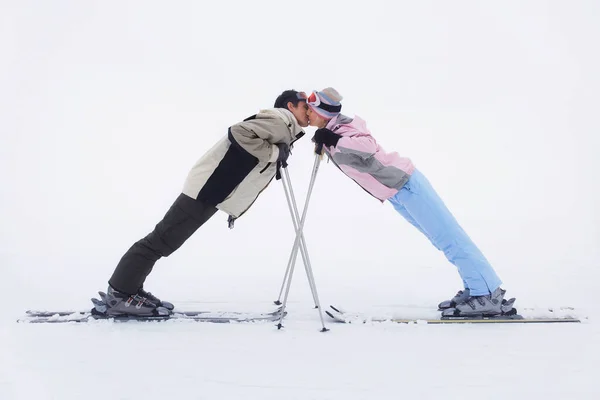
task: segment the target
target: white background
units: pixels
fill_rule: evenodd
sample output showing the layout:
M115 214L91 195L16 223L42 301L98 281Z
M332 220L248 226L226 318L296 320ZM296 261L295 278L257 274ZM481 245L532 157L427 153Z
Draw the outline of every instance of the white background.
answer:
M14 321L27 308L89 308L88 298L103 289L118 260L131 244L151 231L180 192L189 168L235 123L271 105L280 92L289 88L307 91L333 85L343 96L343 114L362 116L381 146L407 157L427 176L455 216L496 268L510 296L522 307L573 306L594 312L600 252L599 177L600 56L598 52L600 5L593 1L416 2L400 1L209 2L107 1L2 1L0 8L0 270L2 278L2 331L7 339L0 349L7 372L0 381L0 398L77 398L91 376L114 381L124 399L136 395L125 384L141 385L159 380L157 372L132 373L138 360L168 367L169 356L196 367L206 360L175 339L204 340L212 362L230 361L235 390L210 386L205 398L290 398L292 392L303 398L395 398L407 384L423 397L496 394L494 378L466 389L456 382L469 382L480 360L500 374L531 349L521 372L540 371L523 392L514 388L513 399L539 387L549 364L537 332L557 346L551 335L580 345L584 360L565 347L556 354L575 357L569 366L582 370L554 371L577 380L580 398L595 398L589 376L598 365L598 352L583 351L599 338L595 323L569 328L459 327L444 332L430 325L411 332L394 327L355 330L336 328L327 340L311 333L319 327L304 276L297 274L290 297L290 321L296 322L297 343L265 326L210 327L205 325L139 327L15 326ZM457 272L430 243L387 204L380 204L328 163L321 164L304 231L323 304L353 304L358 307L413 304L432 307L461 287ZM177 302L206 302L263 307L277 297L294 235L282 187L275 181L230 232L224 213L218 213L172 256L159 262L145 286L162 297ZM272 376L253 362L257 354L228 353L249 338L283 350L294 372L317 367L323 376L365 381L359 389L337 394L326 381L315 388L306 380L265 390L258 377ZM310 127L294 148L289 169L299 203L303 204L313 162ZM29 343L55 339L70 346L59 366L30 349ZM199 398L188 391L211 380L209 371L185 379L167 374L164 379L180 386L179 398ZM433 361L393 374L399 340L415 358L431 356ZM375 342L377 351L348 358L342 365L373 363L371 368L339 369L345 348ZM452 370L454 356L472 359L457 371L458 376L432 387L425 384ZM101 356L112 358L92 372L79 369L77 356L92 364ZM532 341L507 354L516 331ZM567 384L556 383L549 395L574 393ZM330 349L334 365L321 362L319 348ZM449 339L465 349L432 348ZM244 380L246 363L256 368L257 377ZM53 371L75 385L52 384ZM107 398L108 393L90 392L87 398ZM496 350L484 357L477 356L490 345ZM163 398L159 392L149 392L145 398ZM292 347L311 357L289 354ZM398 377L398 388L385 376ZM88 355L77 346L96 349ZM114 362L127 353L129 362Z

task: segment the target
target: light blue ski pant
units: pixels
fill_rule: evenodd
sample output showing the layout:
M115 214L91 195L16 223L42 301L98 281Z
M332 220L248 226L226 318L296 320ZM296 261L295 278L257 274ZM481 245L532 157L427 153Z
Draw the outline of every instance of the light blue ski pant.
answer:
M443 251L447 259L456 266L466 288L470 289L470 295L475 296L486 295L497 289L502 283L492 267L485 257L461 227L423 174L416 169L408 181L400 191L389 200L397 211L409 222L423 233L439 251Z

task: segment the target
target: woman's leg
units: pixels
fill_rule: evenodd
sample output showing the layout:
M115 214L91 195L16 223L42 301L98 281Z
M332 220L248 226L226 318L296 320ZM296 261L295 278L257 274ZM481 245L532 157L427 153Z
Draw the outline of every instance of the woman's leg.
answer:
M397 195L389 199L390 202L396 211L400 214L411 224L427 237L429 238L427 234L414 219L408 212L406 209L397 198L398 194ZM436 244L432 242L432 244L434 244L435 245Z
M418 226L421 230L439 250L443 251L447 259L457 267L459 273L465 284L465 288L469 288L471 296L477 296L486 295L495 291L500 286L501 281L485 257L461 227L423 174L416 170L407 183L394 199L401 205L412 220L413 225Z
M402 190L409 190L404 187L398 194L391 198L389 200L392 205L396 211L400 214L410 223L415 227L424 235L425 235L436 248L441 251L436 242L434 242L418 223L415 220L406 209L402 203L399 199ZM467 283L463 278L463 288L468 289Z

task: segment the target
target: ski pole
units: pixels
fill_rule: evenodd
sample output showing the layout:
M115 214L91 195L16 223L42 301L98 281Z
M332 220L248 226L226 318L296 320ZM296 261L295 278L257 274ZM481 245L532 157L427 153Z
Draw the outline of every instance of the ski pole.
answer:
M282 322L284 316L294 271L295 267L295 263L300 245L300 238L301 238L308 208L310 198L314 185L320 162L320 154L316 155L306 200L301 218L300 218L292 251L291 258L292 262L289 266L289 272L287 275L287 283L284 298L281 309L281 316L278 325L277 324L279 330L283 327ZM325 326L325 324L315 287L314 293L314 297L316 301L322 325L322 332L329 331ZM311 271L308 276L314 287L314 279L311 279L312 275Z
M315 304L315 308L319 310L322 323L325 329L322 312L319 299L311 263L303 230L300 230L300 251L303 258L306 273ZM292 186L288 170L284 169L284 175L286 178L290 193L293 205L294 205L292 212L298 222L300 219L298 213ZM295 226L295 231L299 228Z
M291 197L293 201L294 211L292 208L292 204L290 201L290 196L287 190L286 183L282 180L287 201L291 212L295 230L298 230L297 222L299 218L294 194L290 184ZM281 298L290 270L293 260L295 242L294 244L283 279L278 297L274 304L281 305ZM318 144L315 148L315 154L319 156L319 159L322 159L323 151L323 144ZM303 233L301 238L303 247L302 252L303 261L306 263L306 259L305 255L307 252ZM319 168L316 159L311 177L311 184L314 185L313 178L313 175L316 180L316 170ZM313 299L315 302L315 307L318 307L315 296L313 291ZM287 181L290 182L288 174L287 176ZM287 167L287 162L284 166ZM309 278L309 285L310 283L310 276ZM312 292L312 285L311 290Z
M284 179L282 181L292 220L295 233L298 229L299 219L297 203L296 202L295 197L288 170L284 169ZM310 261L308 257L308 252L303 231L300 238L300 251L305 267L309 284L315 305L315 308L318 308L317 299L315 295L314 278L312 275L312 268L310 268ZM278 298L274 303L277 305L281 305L281 298L289 273L291 266L294 260L292 259L294 248L292 248L283 281L282 282Z

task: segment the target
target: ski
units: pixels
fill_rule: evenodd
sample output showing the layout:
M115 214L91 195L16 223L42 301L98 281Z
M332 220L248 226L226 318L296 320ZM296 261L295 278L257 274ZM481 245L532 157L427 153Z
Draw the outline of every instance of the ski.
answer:
M553 317L525 317L516 313L508 315L503 315L490 317L478 316L469 317L459 316L433 318L429 317L423 318L409 318L387 317L373 316L360 313L349 313L342 310L338 307L331 306L325 312L330 318L337 322L344 323L353 323L386 322L410 324L447 324L470 323L474 324L489 323L578 323L582 321L578 318L569 316Z
M27 310L26 313L26 317L50 317L57 316L61 317L68 316L81 316L92 313L89 311L49 311ZM179 317L184 316L192 317L199 316L207 314L215 314L215 311L183 311L175 310L173 313ZM228 312L221 312L219 313L235 316L239 316L252 313L230 311ZM279 316L281 312L279 309L269 313L260 313L260 315L269 316Z
M169 320L206 322L217 323L244 322L277 321L281 318L282 314L280 309L269 313L259 313L227 311L218 312L212 311L174 311L167 315L145 316L125 315L113 316L102 312L98 312L96 307L89 311L40 311L28 310L25 317L16 321L22 323L80 323L91 322L97 320L105 320L117 322L121 322L138 321L142 322L149 321L165 321Z

